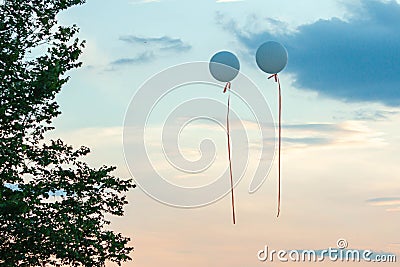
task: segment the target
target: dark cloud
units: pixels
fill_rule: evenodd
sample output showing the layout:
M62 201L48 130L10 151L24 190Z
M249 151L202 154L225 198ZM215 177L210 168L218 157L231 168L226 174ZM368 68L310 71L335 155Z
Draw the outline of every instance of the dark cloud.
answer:
M121 36L119 39L122 41L132 44L146 44L150 46L155 46L162 50L166 51L183 52L187 51L191 49L191 45L184 43L181 39L177 38L172 38L167 36L157 37L140 37L133 35L128 35L126 36Z
M114 71L117 66L130 65L150 62L156 58L156 56L162 55L168 52L177 53L181 53L187 51L191 49L190 45L183 42L181 39L168 37L169 36L157 37L140 37L133 35L127 35L125 36L121 36L119 40L132 45L138 45L144 52L140 53L133 57L126 57L115 60L111 62L107 69L109 71Z
M250 32L244 28L240 28L233 22L226 23L228 29L234 32L238 39L253 57L258 46L267 40L277 40L281 42L287 47L289 54L289 63L286 71L294 74L296 78L296 85L301 88L316 90L322 94L346 101L357 101L380 102L387 105L396 106L400 105L400 34L399 30L400 20L400 5L395 1L384 2L369 0L361 1L361 7L349 7L350 11L355 15L347 21L336 18L325 20L320 20L314 23L300 26L295 30L285 34L281 31L271 30L255 33ZM278 22L273 23L269 21L272 25L271 29L284 25Z
M132 58L121 58L116 60L112 62L111 63L112 66L124 65L128 65L141 63L145 63L150 61L154 58L154 54L151 52L146 51Z

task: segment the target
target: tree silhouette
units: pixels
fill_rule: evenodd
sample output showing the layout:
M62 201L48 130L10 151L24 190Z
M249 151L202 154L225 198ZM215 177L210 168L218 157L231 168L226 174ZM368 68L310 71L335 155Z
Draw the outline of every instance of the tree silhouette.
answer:
M127 203L124 193L134 187L132 180L123 180L109 174L116 168L106 166L96 169L89 167L81 158L91 152L85 146L75 150L60 140L44 141L44 133L53 129L51 122L60 112L55 97L69 78L65 72L82 66L78 60L84 46L75 36L78 31L77 26L57 26L56 14L74 5L84 4L84 0L8 0L0 2L0 266L104 266L108 260L118 264L131 259L128 255L132 249L127 244L130 239L105 228L110 223L104 215L123 216L123 206ZM28 58L30 52L41 47L47 50L39 56Z

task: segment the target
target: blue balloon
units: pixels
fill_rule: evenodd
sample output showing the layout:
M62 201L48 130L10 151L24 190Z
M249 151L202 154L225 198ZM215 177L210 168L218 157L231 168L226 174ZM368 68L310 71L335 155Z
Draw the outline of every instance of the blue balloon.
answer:
M215 79L222 82L229 82L233 80L238 74L240 69L240 64L238 59L233 53L226 51L222 51L215 54L211 59L209 64L209 68L210 72Z
M276 74L283 70L286 67L288 59L288 55L287 51L284 46L277 42L272 41L268 41L261 45L258 49L256 53L256 61L259 68L263 71L270 74Z

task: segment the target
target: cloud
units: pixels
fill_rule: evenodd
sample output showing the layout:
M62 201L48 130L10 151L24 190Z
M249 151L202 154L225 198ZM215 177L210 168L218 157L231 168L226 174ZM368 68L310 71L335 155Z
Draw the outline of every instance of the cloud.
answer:
M125 36L121 36L119 39L127 43L134 44L145 44L148 46L154 46L160 50L178 52L184 52L190 50L192 47L188 44L183 42L181 39L177 38L172 38L167 36L157 37L140 37L133 35L129 35Z
M364 109L359 109L354 112L355 114L355 120L359 120L380 121L389 119L391 116L399 114L399 111L393 110L378 110L368 109L362 108Z
M334 137L332 133L344 130L340 126L335 124L313 123L307 124L284 124L283 126L285 135L281 141L290 145L301 146L329 145L334 143Z
M129 65L141 63L145 63L150 61L154 58L154 54L151 52L146 51L132 58L121 58L116 60L112 62L111 63L112 66L125 65Z
M341 127L335 124L329 123L309 123L305 124L287 124L283 126L284 128L291 129L297 129L308 130L328 132L331 131L336 131L340 129Z
M376 198L367 200L367 204L368 203L373 206L395 206L400 205L400 197L387 197L385 198Z
M386 208L386 212L400 212L400 197L387 197L385 198L376 198L367 200L367 204L368 203L372 206L384 207Z
M397 31L400 24L400 5L395 1L380 2L380 1L367 0L361 2L361 7L347 6L354 15L347 21L336 18L320 20L314 23L300 26L294 31L283 28L285 24L279 21L275 22L271 19L263 20L268 30L256 31L249 31L250 27L238 27L236 22L232 21L225 24L226 28L233 31L239 41L253 57L258 46L267 40L278 40L287 47L289 55L289 62L287 72L293 73L296 79L295 85L301 88L315 90L324 95L347 101L357 101L378 102L392 106L400 105L400 36Z
M318 123L296 124L284 124L282 133L283 133L282 141L288 145L302 148L310 146L324 146L328 145L343 146L364 146L371 145L375 146L384 144L384 140L382 138L382 133L373 130L367 126L365 122L359 121L347 121L339 123Z
M307 137L297 138L293 138L285 137L287 138L282 138L282 142L293 144L308 145L322 145L331 144L331 140L329 138L315 137Z
M107 70L114 71L116 66L130 65L150 62L155 59L160 55L165 55L171 53L180 53L185 52L191 49L191 45L184 43L181 39L177 38L172 38L167 36L157 37L140 37L133 35L128 35L124 36L120 36L119 40L132 45L140 45L144 52L142 52L133 57L125 57L117 59L111 62Z

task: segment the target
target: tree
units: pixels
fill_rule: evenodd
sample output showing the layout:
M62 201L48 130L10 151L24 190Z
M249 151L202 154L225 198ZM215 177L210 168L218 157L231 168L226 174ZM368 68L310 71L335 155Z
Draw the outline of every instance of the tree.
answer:
M91 152L85 147L74 149L60 140L44 141L44 134L51 129L52 120L61 113L54 97L68 80L67 71L80 67L79 57L85 44L75 37L78 29L76 25L66 27L57 25L56 15L61 11L75 5L83 4L85 0L0 0L0 266L104 266L107 260L118 264L131 259L128 254L133 250L128 246L129 238L105 228L111 222L104 216L108 215L123 216L123 207L127 202L124 193L134 187L132 180L123 180L110 174L115 168L106 166L96 169L89 167L81 158ZM41 47L47 50L39 56L29 59L30 52Z

